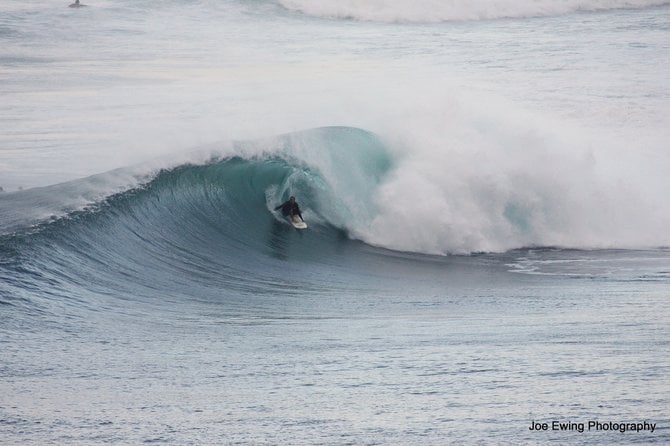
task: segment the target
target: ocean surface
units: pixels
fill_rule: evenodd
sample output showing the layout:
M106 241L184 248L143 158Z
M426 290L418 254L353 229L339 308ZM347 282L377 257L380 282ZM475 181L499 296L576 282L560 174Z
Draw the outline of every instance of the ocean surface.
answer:
M523 444L670 444L670 112L670 2L658 0L456 0L448 2L396 0L83 0L84 8L52 0L3 0L0 6L0 322L0 445L194 444L368 445ZM310 228L296 231L273 209L294 194Z

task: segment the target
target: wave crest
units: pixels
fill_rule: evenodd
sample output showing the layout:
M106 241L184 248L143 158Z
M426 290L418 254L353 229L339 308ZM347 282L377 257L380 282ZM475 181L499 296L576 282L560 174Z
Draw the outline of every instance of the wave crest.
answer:
M325 18L348 19L381 22L432 22L482 20L547 16L554 16L583 11L600 11L627 8L637 9L670 4L667 0L520 0L458 0L446 2L438 0L279 0L280 4L285 8L312 16Z

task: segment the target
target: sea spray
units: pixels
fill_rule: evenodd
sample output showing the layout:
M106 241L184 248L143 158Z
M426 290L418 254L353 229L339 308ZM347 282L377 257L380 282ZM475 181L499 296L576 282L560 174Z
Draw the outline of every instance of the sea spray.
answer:
M664 227L670 217L670 207L657 200L661 174L658 166L667 165L668 159L655 158L656 163L616 141L604 139L573 123L521 109L507 101L487 97L485 101L477 102L476 97L447 91L442 94L433 92L430 103L402 104L403 113L396 123L390 115L385 136L395 148L397 158L394 169L375 194L378 212L367 227L357 227L356 235L370 243L395 249L437 254L500 251L526 246L557 246L586 248L659 246L670 242ZM632 171L611 163L610 158L628 159L628 166L645 169L650 174L643 181Z

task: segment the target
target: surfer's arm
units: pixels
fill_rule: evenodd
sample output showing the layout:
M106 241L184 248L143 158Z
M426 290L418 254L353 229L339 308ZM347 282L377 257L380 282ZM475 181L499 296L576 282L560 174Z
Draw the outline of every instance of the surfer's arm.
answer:
M276 210L274 211L278 210L284 206L284 203L281 204L273 209Z

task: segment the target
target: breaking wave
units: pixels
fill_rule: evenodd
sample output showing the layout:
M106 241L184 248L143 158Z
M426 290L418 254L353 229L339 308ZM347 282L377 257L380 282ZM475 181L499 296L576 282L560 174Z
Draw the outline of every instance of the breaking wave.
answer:
M644 8L665 5L669 2L662 0L565 0L561 1L549 0L460 0L453 1L427 0L412 1L408 0L376 0L372 1L354 0L278 0L285 8L313 16L327 18L385 22L433 22L500 19L505 18L516 18L560 15L577 12L600 11L616 9Z

